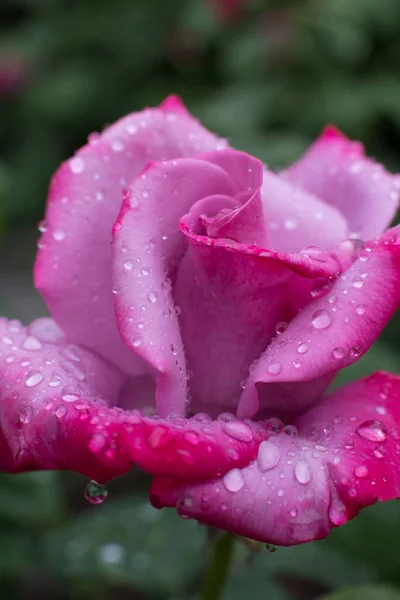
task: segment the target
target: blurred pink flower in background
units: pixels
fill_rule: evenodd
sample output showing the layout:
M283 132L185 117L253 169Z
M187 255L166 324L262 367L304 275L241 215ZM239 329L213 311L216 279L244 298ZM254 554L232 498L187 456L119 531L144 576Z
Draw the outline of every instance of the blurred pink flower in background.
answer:
M8 97L20 92L27 83L28 75L28 68L25 60L19 56L4 53L0 55L0 97Z
M73 469L101 483L138 466L154 476L150 496L154 506L175 506L179 513L254 539L288 545L318 539L356 515L363 506L400 496L400 379L381 372L329 394L325 393L338 370L354 362L367 351L400 303L400 240L398 227L385 231L398 208L398 180L365 155L362 146L329 126L297 162L281 173L272 172L255 158L236 150L201 126L173 96L159 107L128 115L100 134L90 134L88 144L62 165L52 180L35 269L35 282L54 319L38 319L25 328L17 321L0 320L1 424L0 467L10 472L37 469Z

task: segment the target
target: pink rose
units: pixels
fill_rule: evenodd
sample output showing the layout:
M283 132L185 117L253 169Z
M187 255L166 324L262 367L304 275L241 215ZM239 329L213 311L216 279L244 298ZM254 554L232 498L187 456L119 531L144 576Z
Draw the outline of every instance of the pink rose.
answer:
M55 320L39 319L25 329L16 321L0 321L1 410L0 466L7 471L38 469L72 469L102 483L129 470L134 463L154 476L150 497L155 506L176 506L181 514L259 540L288 545L320 538L356 515L363 506L400 496L400 379L382 372L324 395L336 372L357 360L369 348L400 303L400 251L398 226L384 233L398 206L398 180L364 155L362 147L329 126L299 161L283 172L272 173L255 158L231 149L192 118L178 99L171 96L160 107L127 116L100 134L92 134L87 145L60 167L52 181L35 270L35 282Z

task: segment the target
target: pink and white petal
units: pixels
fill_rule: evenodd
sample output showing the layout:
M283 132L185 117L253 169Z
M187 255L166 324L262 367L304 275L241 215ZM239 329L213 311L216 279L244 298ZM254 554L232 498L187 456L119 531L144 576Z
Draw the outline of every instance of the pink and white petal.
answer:
M53 178L50 188L43 233L35 267L35 284L46 302L51 313L71 341L86 345L131 374L142 373L145 369L143 362L130 352L120 340L115 321L111 277L111 231L122 202L122 191L146 166L150 161L192 156L198 153L225 147L225 143L202 127L185 109L177 98L169 98L158 108L146 110L126 116L100 134L92 134L87 145L80 149L75 156L63 164Z
M192 397L191 407L196 411L211 407L217 412L223 407L236 406L241 392L240 382L247 378L249 367L276 334L276 325L281 321L288 321L296 315L300 307L312 300L311 290L328 282L340 272L336 259L321 251L294 255L281 254L225 239L213 239L193 233L187 228L186 217L181 220L181 228L188 238L190 247L180 266L175 287L175 300L182 310L180 322L188 367L192 372L190 386Z
M386 373L379 373L351 384L322 399L320 403L293 422L289 435L282 432L261 443L256 461L243 469L235 468L219 479L186 487L177 481L155 478L150 497L155 506L176 506L180 514L195 518L200 521L256 540L284 545L293 545L326 537L333 527L341 525L358 514L362 507L400 497L400 378Z
M350 140L333 126L328 126L300 159L280 175L294 185L299 186L340 211L348 221L351 233L364 240L380 235L393 219L399 205L399 194L398 177L387 172L380 164L365 156L362 144Z
M237 413L241 418L254 416L259 408L257 385L271 383L309 381L334 372L353 363L368 350L398 307L400 300L400 247L398 240L399 227L388 231L382 239L376 242L369 242L358 258L347 271L336 280L328 294L315 300L301 311L290 323L287 329L269 345L258 361L245 385Z
M312 245L326 249L334 248L338 243L347 238L349 233L347 221L339 210L319 199L314 195L269 171L265 169L262 190L263 203L271 249L282 252L299 252L304 247Z
M197 415L191 419L150 417L137 410L124 410L117 405L123 396L127 378L108 363L89 351L62 339L49 341L50 323L33 324L36 331L45 331L44 337L35 337L17 322L2 319L0 323L0 444L2 451L0 466L5 471L20 471L42 469L65 469L74 470L100 482L104 482L131 469L134 463L157 476L170 476L176 479L188 481L208 479L220 476L235 466L244 466L254 459L260 442L268 436L265 427L257 423L236 421L232 415L222 415L215 423L205 415ZM141 393L144 386L130 384L131 393Z
M187 399L185 359L176 309L172 293L172 278L187 248L187 241L179 229L179 219L197 200L214 193L228 196L235 193L235 187L224 170L204 160L190 159L180 159L168 162L152 163L141 176L135 179L130 188L113 231L113 273L114 299L118 329L122 339L129 349L143 359L159 373L157 392L157 409L161 416L184 413Z

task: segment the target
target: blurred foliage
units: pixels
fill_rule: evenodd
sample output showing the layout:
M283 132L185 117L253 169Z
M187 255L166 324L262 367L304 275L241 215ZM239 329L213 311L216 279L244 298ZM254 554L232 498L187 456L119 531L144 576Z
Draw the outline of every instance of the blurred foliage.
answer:
M14 227L31 227L42 215L49 178L59 164L86 140L87 135L128 112L159 103L168 93L179 93L192 111L210 128L277 168L295 159L328 122L333 122L350 136L364 141L368 151L393 169L400 167L400 81L398 74L400 7L399 0L242 0L243 10L235 19L224 19L212 11L212 0L0 0L0 235ZM0 475L0 596L10 600L157 599L196 600L212 542L206 528L180 520L174 513L152 509L141 494L148 480L138 474L110 486L110 499L101 507L84 506L82 479L55 472L17 476ZM224 599L263 598L270 600L397 600L400 583L400 560L398 549L400 506L396 501L366 509L357 519L334 531L328 539L296 548L280 548L271 555L261 545L251 551L239 542ZM337 385L382 368L400 372L399 317L363 359L340 374ZM18 253L24 253L23 239L18 238Z

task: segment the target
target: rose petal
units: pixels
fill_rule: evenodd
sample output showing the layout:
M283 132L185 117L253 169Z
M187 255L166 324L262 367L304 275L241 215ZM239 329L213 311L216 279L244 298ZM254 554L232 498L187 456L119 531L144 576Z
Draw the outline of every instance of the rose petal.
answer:
M271 343L258 361L247 382L238 409L238 414L241 418L250 417L257 412L259 405L257 385L261 383L310 381L351 364L367 351L391 317L400 303L400 246L397 239L400 228L396 227L385 234L379 241L367 243L366 247L346 273L336 280L328 294L315 300L301 311L290 323L286 331Z
M222 415L220 420L212 422L208 415L197 415L191 419L176 417L167 419L145 416L138 410L124 410L118 406L126 393L127 378L108 363L89 351L62 339L52 340L32 336L32 329L44 331L48 339L50 323L33 324L27 330L19 323L2 319L0 323L0 373L2 384L0 388L0 467L7 471L21 471L39 469L65 469L74 470L100 482L125 473L136 463L143 469L159 476L169 476L187 481L218 477L235 466L244 466L254 459L259 444L267 435L265 428L257 423L236 421L232 415ZM128 381L130 394L143 394L145 381Z
M191 486L182 486L176 482L155 479L150 498L155 506L176 505L180 514L198 519L202 522L257 540L284 545L298 544L325 537L333 527L341 525L358 514L360 509L373 503L400 497L400 440L399 417L400 378L384 373L378 373L365 379L349 385L322 400L319 404L294 421L298 434L294 428L271 437L260 444L257 460L244 469L233 469L221 479Z
M228 239L212 239L192 232L189 227L192 218L188 215L181 219L181 229L189 239L190 248L180 266L175 287L175 298L182 311L180 322L188 367L193 373L190 383L193 410L217 410L237 404L241 390L240 383L247 378L249 367L276 334L276 326L281 321L288 321L297 313L299 308L312 300L311 290L326 283L339 274L339 266L334 258L318 249L298 255L279 253L237 243Z
M233 196L237 193L238 184L225 170L213 162L222 164L230 160L238 170L244 161L247 167L259 162L244 154L230 150L202 156L197 159L184 159L152 164L131 185L114 230L114 256L113 260L115 303L118 327L122 338L126 345L159 372L157 395L157 410L164 417L171 413L183 414L187 400L186 377L186 367L176 308L172 294L172 278L187 247L187 242L179 229L179 217L201 198L214 194Z
M170 98L157 109L149 109L126 116L99 135L93 133L89 142L72 158L61 166L51 183L43 233L35 268L35 284L43 296L53 316L72 341L86 345L131 374L143 372L144 364L124 346L119 337L114 316L111 277L111 254L110 239L112 226L118 214L122 200L121 192L150 161L191 155L224 146L224 142L210 133L191 117L177 98Z
M364 148L360 143L351 141L334 127L328 126L321 135L299 160L280 175L295 185L300 186L320 199L337 208L347 219L351 232L357 237L364 240L380 235L392 220L398 207L399 191L395 176L389 173L379 164L364 156Z
M326 249L334 248L340 242L348 237L348 223L340 211L299 187L291 184L272 172L265 169L262 190L262 194L270 247L275 250L282 252L298 252L306 246L314 245Z

